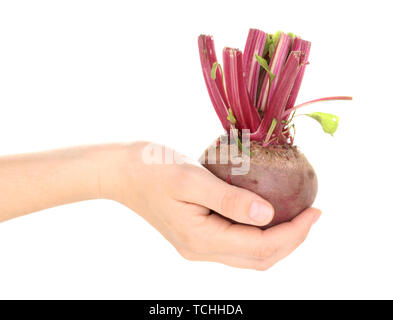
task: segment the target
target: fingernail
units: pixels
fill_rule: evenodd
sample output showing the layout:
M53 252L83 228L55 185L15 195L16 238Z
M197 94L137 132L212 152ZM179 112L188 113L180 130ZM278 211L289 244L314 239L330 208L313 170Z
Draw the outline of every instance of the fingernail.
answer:
M320 211L314 215L313 219L312 224L314 224L318 221L320 217L322 212Z
M262 224L270 222L273 213L271 207L261 202L255 201L250 206L249 216L251 219L259 224Z

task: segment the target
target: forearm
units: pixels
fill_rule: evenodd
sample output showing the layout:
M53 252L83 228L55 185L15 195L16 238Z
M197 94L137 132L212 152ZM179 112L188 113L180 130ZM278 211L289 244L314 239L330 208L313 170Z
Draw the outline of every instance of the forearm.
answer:
M108 176L112 175L111 168L115 167L111 164L116 160L116 150L120 150L120 145L105 145L78 147L45 152L1 157L0 161L0 222L9 219L22 215L47 208L68 203L104 197L104 190L107 186Z

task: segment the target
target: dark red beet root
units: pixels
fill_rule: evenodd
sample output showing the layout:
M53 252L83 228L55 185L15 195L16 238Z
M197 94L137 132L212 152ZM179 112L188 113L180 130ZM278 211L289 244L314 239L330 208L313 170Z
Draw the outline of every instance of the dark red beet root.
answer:
M238 148L236 143L229 145L228 151L220 152L220 148L223 144L214 143L205 151L200 160L204 167L205 167L217 177L236 186L244 188L256 193L271 203L276 211L273 220L266 228L288 221L292 219L304 210L312 205L316 197L318 185L317 178L313 168L302 153L296 147L287 145L280 145L264 148L261 143L255 141L251 141L251 159L246 155L239 154L238 163L233 156L237 152ZM239 170L243 165L244 171L242 175L238 175L232 169ZM249 159L249 171L246 164L247 158Z

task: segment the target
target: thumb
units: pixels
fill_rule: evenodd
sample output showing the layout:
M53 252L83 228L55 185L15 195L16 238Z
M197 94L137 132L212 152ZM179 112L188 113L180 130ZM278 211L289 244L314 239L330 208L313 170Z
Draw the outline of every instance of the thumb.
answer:
M270 203L256 194L248 190L233 186L216 177L208 171L203 174L199 175L199 180L197 184L198 194L193 200L200 205L207 207L224 216L240 223L262 226L269 224L273 218L274 214L274 209Z

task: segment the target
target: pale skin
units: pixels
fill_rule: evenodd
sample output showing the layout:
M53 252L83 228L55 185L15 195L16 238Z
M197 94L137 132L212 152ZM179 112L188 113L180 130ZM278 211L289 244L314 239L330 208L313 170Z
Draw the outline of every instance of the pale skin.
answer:
M235 267L262 270L266 270L295 250L305 239L310 229L320 216L321 212L314 208L307 209L292 221L264 230L258 227L266 225L273 219L274 210L268 202L252 192L231 185L217 178L197 163L150 164L143 161L142 153L148 142L137 142L126 144L113 144L77 147L37 153L0 157L0 222L51 207L74 202L93 199L108 199L120 202L142 216L166 238L185 259L216 262Z

